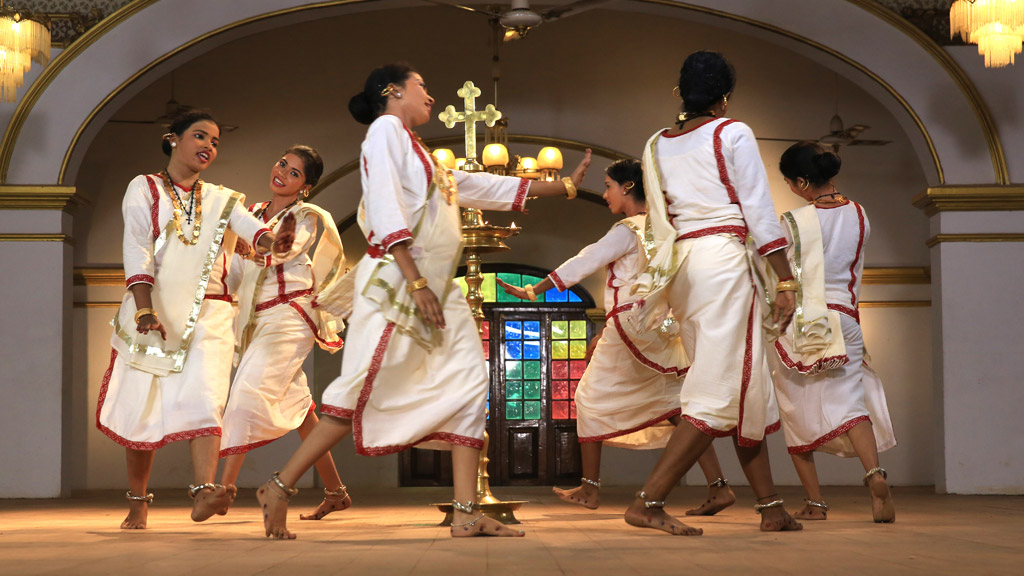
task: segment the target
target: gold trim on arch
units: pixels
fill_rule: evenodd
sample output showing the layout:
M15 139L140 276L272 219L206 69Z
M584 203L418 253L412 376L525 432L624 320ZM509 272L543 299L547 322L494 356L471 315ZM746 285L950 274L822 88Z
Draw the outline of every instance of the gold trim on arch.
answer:
M1024 233L980 233L976 234L937 234L926 241L926 246L931 248L941 243L951 242L990 243L1024 242Z
M1024 186L1003 186L979 185L977 186L955 186L933 187L927 189L913 199L913 205L921 209L929 216L946 211L1007 211L1024 210Z
M72 199L76 191L76 187L54 186L20 185L0 185L0 210L64 210Z

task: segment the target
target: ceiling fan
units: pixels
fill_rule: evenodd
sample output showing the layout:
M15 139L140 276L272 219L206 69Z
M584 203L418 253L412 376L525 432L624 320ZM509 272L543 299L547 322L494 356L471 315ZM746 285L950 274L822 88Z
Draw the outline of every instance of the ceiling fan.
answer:
M169 100L164 104L164 113L150 120L140 120L112 119L107 122L113 123L130 124L153 125L159 125L166 129L168 128L175 117L183 111L195 108L194 106L179 103L174 97L175 87L174 75L172 72L171 77L171 95ZM238 126L218 122L222 132L226 133L236 130Z
M824 146L831 147L833 151L838 151L839 146L882 146L892 142L888 140L880 140L862 139L858 136L871 127L863 124L856 124L845 129L842 118L836 113L829 122L829 132L814 140ZM797 139L775 138L763 138L759 137L758 140L768 141L799 142L804 140Z
M429 3L456 8L480 14L498 22L504 30L503 42L508 42L522 38L532 29L544 23L549 22L598 7L614 0L579 0L564 5L552 7L540 12L533 10L530 6L529 0L511 0L508 9L498 11L494 8L485 9L434 0L422 0Z

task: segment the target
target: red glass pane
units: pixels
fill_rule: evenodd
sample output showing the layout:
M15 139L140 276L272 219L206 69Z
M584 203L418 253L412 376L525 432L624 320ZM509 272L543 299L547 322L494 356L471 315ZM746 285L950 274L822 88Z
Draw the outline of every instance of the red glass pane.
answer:
M552 392L551 390L552 399L561 399L565 400L569 399L569 385L568 381L563 380L559 381L552 381Z
M586 361L581 360L569 361L570 369L570 378L579 380L583 375L586 369Z
M490 348L489 343L485 341L484 343L483 341L483 351L485 359L489 360L490 358L489 354Z
M577 418L577 414L575 401L571 401L570 404L570 419L575 419Z
M490 334L489 335L490 327L489 321L483 321L482 324L481 338L485 340L489 340Z
M552 379L569 379L569 362L565 361L553 361L552 366L551 375Z
M569 390L570 398L574 399L575 398L575 394L579 383L579 381L575 380L570 382L570 386Z
M569 413L570 411L569 406L569 402L562 400L564 401L554 401L552 404L552 419L570 419Z

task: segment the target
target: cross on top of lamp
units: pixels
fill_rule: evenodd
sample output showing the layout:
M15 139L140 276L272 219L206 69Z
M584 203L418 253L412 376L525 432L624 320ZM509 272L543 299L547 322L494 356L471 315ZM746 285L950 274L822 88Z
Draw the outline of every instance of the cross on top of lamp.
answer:
M44 66L49 61L51 40L49 20L43 15L34 15L8 6L0 0L0 101L11 103L16 101L16 90L24 84L24 74L30 70L32 60Z
M488 104L483 111L477 111L475 105L475 98L481 95L480 89L475 86L472 81L466 81L462 88L457 91L457 95L464 99L465 111L457 112L453 106L449 105L439 114L439 118L449 130L458 122L465 122L465 139L466 155L464 164L458 167L465 171L481 171L482 167L477 160L476 145L476 122L483 121L487 127L492 127L501 117L501 112L495 109L494 105ZM449 149L436 150L434 155L439 158L454 158ZM447 166L451 169L456 166ZM447 165L448 161L442 159Z

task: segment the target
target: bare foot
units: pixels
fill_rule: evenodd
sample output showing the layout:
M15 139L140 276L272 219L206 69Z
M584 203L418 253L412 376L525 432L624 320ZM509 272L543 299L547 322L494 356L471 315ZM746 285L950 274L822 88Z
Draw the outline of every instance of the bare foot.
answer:
M821 507L813 506L808 503L799 511L794 514L794 517L803 520L827 520L827 511Z
M451 530L451 537L456 538L483 536L514 537L521 537L525 535L524 531L512 529L496 520L479 513L474 516L455 510Z
M735 503L736 499L735 495L729 485L723 486L709 486L709 495L707 500L699 507L686 511L685 515L704 516L710 516L714 515Z
M763 532L786 531L798 531L803 529L803 526L792 517L789 514L782 506L778 506L765 509L761 512L761 521L760 528Z
M193 510L191 514L192 521L201 522L207 520L215 514L225 515L233 500L237 490L232 486L233 491L229 491L228 487L220 485L213 489L205 489L200 491L195 497L193 501Z
M663 508L646 508L641 500L636 499L625 512L625 522L633 526L660 530L675 535L691 536L703 534L703 530L686 525L666 513Z
M600 502L597 488L589 484L581 484L579 487L570 489L563 489L556 487L551 488L553 492L561 500L565 502L582 506L589 509L598 509Z
M144 501L131 501L129 505L129 512L127 516L120 526L121 529L145 529L147 524L148 514L148 503Z
M344 510L350 507L352 502L351 498L347 493L342 496L333 496L327 495L312 514L300 514L300 520L319 520L332 512Z
M295 539L296 535L286 528L286 521L288 502L288 498L281 493L279 489L269 481L257 490L257 498L261 506L266 536L281 539Z
M216 514L225 516L237 496L237 486L233 484L228 484L224 486L228 494L230 499L227 506L222 509L217 510Z
M890 490L884 477L880 474L876 474L871 477L869 485L872 499L872 512L873 518L876 523L891 523L895 522L895 511Z

